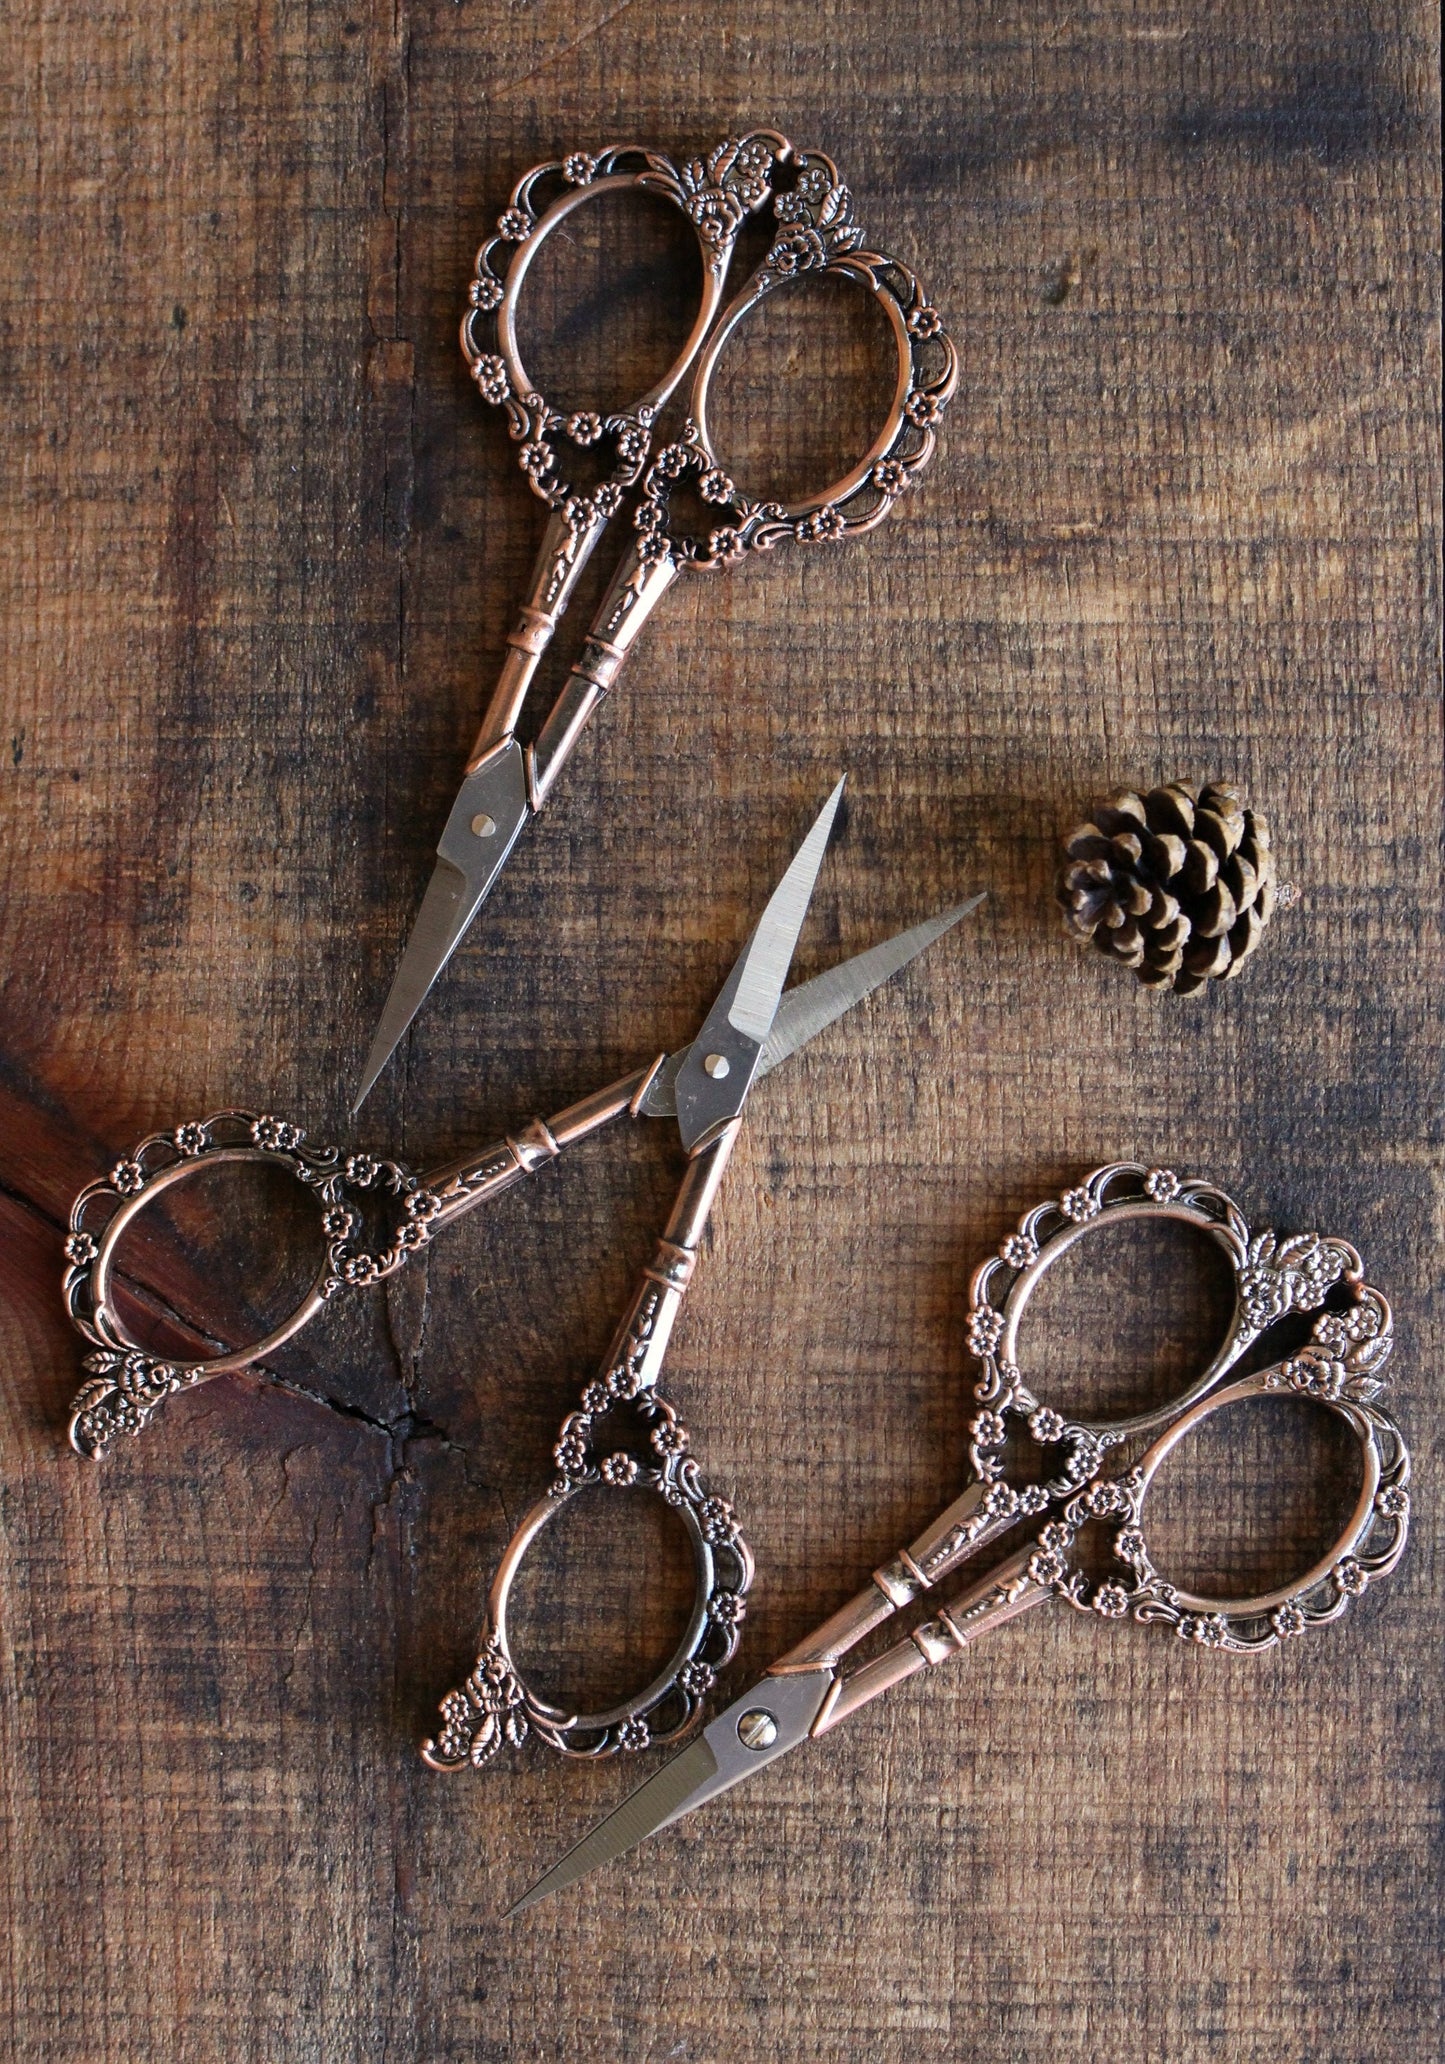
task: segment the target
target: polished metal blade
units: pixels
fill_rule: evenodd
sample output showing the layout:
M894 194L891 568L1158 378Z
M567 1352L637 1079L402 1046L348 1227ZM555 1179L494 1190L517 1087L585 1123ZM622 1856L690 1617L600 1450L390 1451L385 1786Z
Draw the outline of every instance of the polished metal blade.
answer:
M513 742L495 754L462 784L438 847L439 857L382 1013L352 1109L358 1111L429 991L461 941L499 875L530 814L522 749Z
M677 1077L678 1124L685 1149L691 1152L703 1139L740 1114L756 1074L763 1046L773 1026L787 974L810 902L847 777L837 783L772 894L752 934L717 997Z
M987 891L981 891L964 902L893 937L790 990L781 1003L758 1065L758 1078L767 1074L927 949L983 901Z
M987 892L981 891L963 903L913 927L785 992L757 1066L755 1081L762 1078L907 965L980 904ZM643 1116L677 1116L677 1076L692 1049L691 1045L669 1056L653 1077L639 1108Z
M834 1678L831 1668L763 1678L717 1716L696 1741L677 1755L568 1851L508 1912L509 1919L569 1885L749 1777L807 1739Z

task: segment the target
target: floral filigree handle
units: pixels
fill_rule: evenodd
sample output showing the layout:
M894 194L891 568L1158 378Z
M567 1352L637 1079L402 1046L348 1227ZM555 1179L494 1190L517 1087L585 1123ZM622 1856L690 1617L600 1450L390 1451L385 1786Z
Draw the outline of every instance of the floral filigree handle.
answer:
M94 1349L83 1361L89 1378L73 1400L69 1437L79 1453L98 1460L116 1436L140 1434L163 1398L253 1365L300 1332L339 1291L381 1281L426 1246L442 1227L546 1164L568 1145L627 1112L652 1071L642 1070L546 1120L538 1119L427 1175L417 1176L396 1161L310 1142L301 1127L272 1115L230 1110L150 1136L75 1199L65 1245L64 1297L69 1316ZM159 1357L130 1335L115 1295L116 1256L124 1232L153 1200L205 1170L244 1163L269 1165L288 1173L315 1201L321 1256L313 1281L287 1318L247 1346L191 1360Z
M75 1199L67 1240L63 1294L72 1322L96 1347L82 1363L90 1377L73 1400L69 1437L79 1453L98 1459L117 1435L138 1435L165 1397L258 1359L300 1330L339 1289L387 1277L428 1240L441 1201L400 1164L308 1142L302 1128L275 1116L231 1110L150 1136ZM155 1356L130 1338L113 1298L112 1271L119 1238L145 1205L204 1167L246 1161L280 1166L317 1199L324 1253L317 1277L289 1318L242 1352L189 1361ZM359 1202L366 1195L384 1198L389 1206L381 1245L366 1245Z
M582 540L612 515L642 472L658 412L696 359L684 433L656 454L635 517L637 555L646 566L667 557L678 566L715 567L789 538L804 542L830 541L877 525L932 455L937 425L958 381L958 356L916 275L899 260L866 248L850 195L833 160L821 151L800 151L774 131L720 143L708 156L676 165L662 154L625 147L572 154L526 173L478 256L461 333L463 351L483 399L506 410L523 471L535 494L564 517L571 539ZM745 318L779 287L824 272L856 281L885 309L897 345L900 370L885 422L867 453L841 480L793 505L745 498L716 456L707 423L709 388L721 354ZM545 238L593 193L632 186L672 198L693 226L704 256L704 296L693 330L673 366L648 395L618 414L566 413L551 407L527 376L516 347L515 309L525 275ZM777 228L769 252L714 325L737 231L771 197ZM611 443L615 465L601 487L579 494L558 465L563 447ZM677 529L671 517L671 493L690 476L718 518L697 535ZM569 569L579 552L563 544Z
M563 1755L589 1757L632 1751L675 1739L693 1724L717 1675L737 1650L754 1563L730 1503L705 1487L685 1428L657 1385L674 1320L690 1285L704 1226L741 1123L735 1118L691 1158L667 1227L641 1279L597 1376L583 1390L578 1408L564 1418L553 1453L557 1476L517 1527L502 1557L489 1592L480 1656L468 1679L441 1702L442 1727L420 1750L429 1766L446 1771L488 1765L505 1744L519 1745L532 1735ZM607 1711L587 1714L545 1702L527 1685L512 1655L508 1626L510 1591L521 1563L543 1529L579 1494L636 1491L656 1493L680 1517L691 1545L695 1576L694 1604L687 1628L669 1663L642 1691Z
M979 1407L969 1422L971 1479L963 1494L876 1581L895 1604L912 1598L1012 1526L1072 1497L1096 1474L1108 1452L1130 1438L1155 1432L1219 1386L1266 1327L1286 1314L1320 1311L1310 1345L1286 1365L1291 1381L1312 1394L1363 1405L1375 1399L1392 1342L1392 1317L1386 1300L1363 1282L1361 1256L1347 1241L1310 1234L1282 1240L1272 1232L1252 1233L1234 1201L1214 1185L1136 1163L1113 1163L1026 1213L971 1278L965 1343L979 1370L973 1390ZM1020 1324L1038 1284L1062 1255L1103 1227L1160 1217L1191 1225L1224 1250L1234 1279L1235 1305L1225 1336L1209 1362L1180 1395L1150 1412L1099 1420L1080 1418L1039 1395L1020 1364ZM1005 1478L1005 1453L1011 1434L1026 1434L1042 1453L1035 1479L1017 1487ZM1344 1308L1319 1310L1332 1295Z
M625 1339L604 1372L585 1387L578 1408L564 1419L552 1454L559 1474L516 1532L492 1588L480 1655L466 1682L441 1700L442 1728L420 1751L433 1769L481 1768L506 1745L520 1746L531 1732L561 1754L584 1757L635 1751L674 1740L692 1726L718 1674L736 1653L754 1566L730 1502L709 1492L692 1457L687 1429L645 1374L649 1349L661 1308L662 1286L655 1283L641 1301ZM695 1605L682 1641L666 1667L640 1694L610 1710L592 1714L568 1713L542 1699L525 1683L512 1658L506 1618L511 1585L523 1556L543 1527L582 1491L647 1490L659 1496L683 1520L695 1558Z
M563 517L573 537L582 537L620 508L623 491L637 481L649 449L656 413L686 372L718 307L737 232L769 196L774 168L791 157L791 145L775 132L761 131L719 144L707 157L677 165L663 153L626 146L611 146L594 154L579 150L532 169L517 184L492 236L479 249L461 329L462 349L483 399L505 409L523 473L535 494ZM549 404L525 371L517 348L515 310L525 277L547 237L579 207L600 194L630 189L663 195L678 205L696 234L704 263L703 296L693 328L675 363L653 389L621 412L561 411ZM579 494L558 466L563 447L611 446L612 470L600 486Z
M1127 1617L1171 1625L1181 1638L1207 1647L1252 1653L1338 1619L1373 1580L1393 1570L1403 1553L1408 1530L1410 1458L1398 1426L1377 1406L1364 1400L1380 1388L1372 1375L1345 1375L1320 1385L1295 1360L1243 1379L1204 1399L1183 1415L1124 1478L1096 1480L1077 1493L1042 1531L1024 1567L1027 1578L1079 1610L1111 1620ZM1335 1547L1304 1575L1268 1593L1232 1600L1197 1594L1166 1580L1157 1569L1144 1532L1144 1504L1150 1484L1166 1457L1203 1420L1219 1410L1253 1398L1290 1392L1312 1399L1346 1421L1359 1442L1364 1463L1363 1484L1355 1510ZM1071 1559L1079 1531L1093 1520L1105 1523L1120 1575L1092 1582ZM1346 1359L1373 1368L1366 1341L1351 1343ZM1382 1303L1375 1292L1366 1292L1370 1309Z

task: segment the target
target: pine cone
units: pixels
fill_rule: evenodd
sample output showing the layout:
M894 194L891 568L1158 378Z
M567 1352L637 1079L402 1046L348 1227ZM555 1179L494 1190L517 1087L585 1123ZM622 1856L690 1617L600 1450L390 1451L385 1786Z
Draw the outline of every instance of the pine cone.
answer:
M1277 901L1266 819L1244 807L1235 787L1213 782L1199 791L1176 781L1142 796L1127 790L1117 794L1065 840L1066 862L1055 889L1070 934L1134 970L1142 984L1188 994L1203 988L1208 979L1233 977L1257 946Z

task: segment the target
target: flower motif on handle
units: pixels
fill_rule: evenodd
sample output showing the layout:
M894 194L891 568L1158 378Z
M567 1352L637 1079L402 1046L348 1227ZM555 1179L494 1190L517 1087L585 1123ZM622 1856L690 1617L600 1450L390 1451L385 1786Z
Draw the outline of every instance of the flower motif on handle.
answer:
M969 1352L980 1359L993 1353L1003 1335L1005 1322L1002 1314L987 1304L973 1306L968 1315L966 1339Z
M472 367L472 375L484 399L495 406L507 401L511 393L510 382L505 363L498 354L486 353L478 356Z
M709 1541L715 1545L735 1540L739 1531L734 1509L728 1501L719 1497L710 1497L704 1502L700 1516L704 1534Z
M1249 1242L1245 1267L1239 1278L1239 1289L1249 1323L1258 1331L1292 1310L1306 1311L1318 1308L1331 1287L1346 1273L1347 1257L1338 1244L1309 1233L1282 1241L1268 1230Z
M839 539L846 531L846 520L836 505L831 504L800 520L796 527L796 535L802 541L829 541Z
M973 1443L979 1448L988 1449L1002 1447L1007 1437L1007 1425L1003 1415L993 1411L984 1411L975 1416L970 1425L969 1430Z
M783 230L774 243L767 261L771 269L781 277L790 277L809 270L822 268L827 264L828 253L822 237L810 225L799 223Z

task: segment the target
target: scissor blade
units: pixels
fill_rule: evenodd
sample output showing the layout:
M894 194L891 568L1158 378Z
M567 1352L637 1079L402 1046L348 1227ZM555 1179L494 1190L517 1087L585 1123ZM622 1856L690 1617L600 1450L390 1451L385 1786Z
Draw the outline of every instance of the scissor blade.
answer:
M884 942L785 992L758 1064L755 1079L761 1079L916 958L982 901L986 892L982 891L961 904ZM674 1118L677 1113L677 1077L692 1048L685 1048L669 1056L653 1077L639 1108L643 1115Z
M670 1761L567 1852L509 1911L509 1919L598 1868L742 1781L807 1739L834 1678L832 1670L764 1677L713 1720L699 1738ZM760 1741L756 1749L746 1746L739 1732L744 1719L758 1723L750 1729Z
M428 993L459 944L493 886L529 816L522 750L513 742L466 779L460 789L438 847L439 858L382 1013L352 1109L358 1110Z
M847 777L838 782L770 898L752 934L713 1005L677 1079L678 1123L684 1146L690 1152L707 1135L740 1114L755 1076L764 1044L773 1026L786 977L810 902Z
M986 891L980 891L963 903L897 935L788 991L780 1006L758 1066L758 1079L770 1072L928 948L983 901Z

